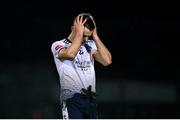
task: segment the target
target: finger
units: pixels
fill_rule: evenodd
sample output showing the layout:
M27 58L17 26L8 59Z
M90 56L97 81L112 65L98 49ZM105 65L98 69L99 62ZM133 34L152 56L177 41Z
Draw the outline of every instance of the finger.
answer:
M80 18L79 22L82 23L83 21L83 16L80 16Z
M76 23L79 23L80 16L77 16L76 21Z
M78 18L77 16L74 20L73 24L75 24L73 25L77 24L77 20Z
M84 25L87 20L88 19L85 19L82 24Z

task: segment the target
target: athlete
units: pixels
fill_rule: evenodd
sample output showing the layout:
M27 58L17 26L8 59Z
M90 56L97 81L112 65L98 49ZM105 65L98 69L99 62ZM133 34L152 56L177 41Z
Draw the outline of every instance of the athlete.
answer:
M94 65L94 60L99 62L105 66L110 65L112 62L111 54L102 42L97 33L96 23L95 23L94 19L91 14L87 13L81 13L75 18L72 26L71 27L71 32L68 37L58 41L56 41L52 44L51 49L59 76L60 80L60 97L62 109L62 115L63 119L82 119L84 118L89 119L93 119L97 118L96 99L95 100L96 94L96 81Z

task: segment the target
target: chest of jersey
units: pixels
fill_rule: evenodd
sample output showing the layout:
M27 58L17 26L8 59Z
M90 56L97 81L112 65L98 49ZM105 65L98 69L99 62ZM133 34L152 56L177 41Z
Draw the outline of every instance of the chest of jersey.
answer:
M92 60L91 55L87 50L83 44L80 48L80 49L75 58L73 61L76 68L77 67L78 68L86 71L87 69L91 67L92 63Z

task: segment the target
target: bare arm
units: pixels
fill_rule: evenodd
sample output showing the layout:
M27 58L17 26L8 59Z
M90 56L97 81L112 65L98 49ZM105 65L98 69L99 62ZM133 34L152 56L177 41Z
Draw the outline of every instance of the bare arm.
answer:
M99 62L105 66L110 65L112 62L112 58L111 54L104 44L102 42L97 34L96 27L95 30L93 32L93 38L97 47L97 50L93 55L95 59L95 60Z
M74 21L72 28L72 31L69 37L70 39L71 41L72 39L72 44L67 48L65 48L59 52L59 58L62 59L70 59L70 60L74 59L78 52L82 42L83 38L84 22L85 24L86 20L83 21L83 17L82 16L78 16Z

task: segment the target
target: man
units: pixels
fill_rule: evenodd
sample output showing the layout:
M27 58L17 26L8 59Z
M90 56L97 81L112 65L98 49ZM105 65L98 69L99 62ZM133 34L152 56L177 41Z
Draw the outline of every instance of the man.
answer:
M78 119L86 118L89 119L95 119L97 115L96 114L96 103L95 98L96 94L95 93L96 91L95 80L94 59L100 63L105 66L111 64L111 54L102 42L97 34L97 30L95 22L92 16L88 13L80 13L75 19L71 28L71 32L68 37L59 41L54 42L51 47L51 50L53 54L57 70L60 78L61 96L62 108L62 112L63 118ZM93 40L88 39L91 37Z

